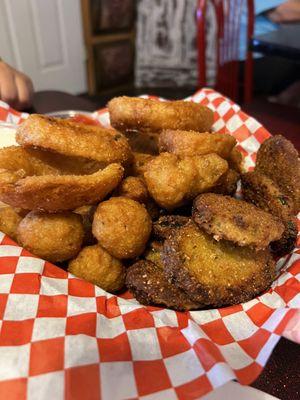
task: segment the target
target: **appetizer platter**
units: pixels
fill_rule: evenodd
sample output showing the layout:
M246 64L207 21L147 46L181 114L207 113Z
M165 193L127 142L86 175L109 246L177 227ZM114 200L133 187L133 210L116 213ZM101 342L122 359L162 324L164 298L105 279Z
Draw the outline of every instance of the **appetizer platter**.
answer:
M141 372L130 372L136 387L126 397L122 387L107 389L112 397L123 398L156 393L164 399L164 391L173 388L178 399L197 398L232 378L246 384L254 380L265 364L267 358L259 358L260 351L254 352L255 340L270 332L260 349L269 355L277 341L269 339L274 333L278 338L298 307L294 298L299 298L299 282L296 277L299 263L296 257L297 233L297 216L300 206L300 167L297 149L282 135L272 136L254 120L244 114L238 107L214 91L204 89L187 101L162 101L158 99L119 97L108 102L108 109L94 114L95 124L83 119L64 119L35 114L25 117L15 130L15 145L0 148L0 229L5 235L3 244L16 247L41 260L41 276L59 276L69 282L78 282L78 291L72 290L72 296L84 297L92 291L97 304L97 312L105 318L107 326L88 333L91 338L117 338L126 332L131 349L129 359L151 364L152 360L164 360L169 378L162 378L145 390L138 377ZM172 371L172 357L181 357L184 362L187 352L191 352L191 363L198 366L179 382ZM282 288L286 280L284 273L293 278L293 296ZM120 353L112 362L128 362L123 340ZM211 356L212 364L208 367L200 352ZM133 340L132 331L146 331L144 341L139 334ZM222 377L207 372L219 365ZM240 313L244 325L238 333L239 320L233 317ZM233 344L239 346L231 358L229 347ZM77 313L83 315L95 311L88 308ZM193 347L199 340L204 341L203 348ZM98 305L101 298L105 299L105 308ZM130 323L130 315L134 315L138 322ZM155 343L157 350L152 351L150 343ZM122 373L129 373L124 363ZM276 322L268 326L270 317ZM243 132L236 119L242 122ZM249 345L242 345L247 338Z

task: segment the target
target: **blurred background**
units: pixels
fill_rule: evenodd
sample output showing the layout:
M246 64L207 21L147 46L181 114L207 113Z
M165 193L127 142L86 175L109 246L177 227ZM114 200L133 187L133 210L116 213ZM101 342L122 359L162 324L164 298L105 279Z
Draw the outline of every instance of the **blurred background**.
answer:
M28 75L33 80L35 91L57 90L83 96L102 103L113 96L121 94L134 95L147 92L171 98L181 98L191 94L204 85L213 87L237 101L250 103L255 98L263 96L267 101L288 104L298 108L300 104L299 63L300 41L300 1L261 0L257 1L240 0L61 0L0 0L0 56L6 63ZM265 34L265 41L259 39Z

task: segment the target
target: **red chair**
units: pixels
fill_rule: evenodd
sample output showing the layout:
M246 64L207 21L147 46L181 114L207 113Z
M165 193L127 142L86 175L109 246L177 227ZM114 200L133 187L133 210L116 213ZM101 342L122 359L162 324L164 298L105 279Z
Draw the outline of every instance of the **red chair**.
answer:
M216 46L217 57L216 80L215 89L234 100L238 100L239 94L239 64L238 57L240 34L240 19L243 7L246 3L248 11L247 43L253 35L254 25L254 0L211 0L215 12L217 25ZM198 81L199 87L207 86L206 75L206 14L207 0L198 0L197 13L197 36L198 58ZM248 50L245 62L243 82L243 98L244 102L250 102L252 98L253 82L253 60L251 51Z

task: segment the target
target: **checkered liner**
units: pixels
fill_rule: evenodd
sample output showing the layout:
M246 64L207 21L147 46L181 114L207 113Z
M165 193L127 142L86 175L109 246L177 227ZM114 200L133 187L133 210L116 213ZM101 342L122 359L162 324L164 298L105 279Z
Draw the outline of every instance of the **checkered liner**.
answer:
M224 308L183 313L156 307L143 307L127 293L120 297L109 294L97 287L81 280L59 268L32 255L18 246L8 236L0 235L0 398L19 399L94 399L112 400L121 399L145 399L150 400L196 399L234 378L243 384L250 384L259 375L281 335L289 336L300 319L300 248L278 263L278 268L282 267L281 273L269 291L246 303ZM188 99L208 106L215 111L214 131L228 132L237 138L241 150L245 155L248 168L253 167L258 146L270 135L258 122L241 111L239 106L210 89L203 89ZM18 124L27 115L17 113L0 101L0 119ZM109 122L107 110L95 112L96 117L106 126Z

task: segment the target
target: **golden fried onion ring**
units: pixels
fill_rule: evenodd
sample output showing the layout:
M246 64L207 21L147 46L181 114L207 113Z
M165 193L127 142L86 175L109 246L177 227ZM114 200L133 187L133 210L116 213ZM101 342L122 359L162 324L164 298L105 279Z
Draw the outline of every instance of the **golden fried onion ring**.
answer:
M93 204L98 202L105 198L122 180L124 169L120 164L111 164L104 169L90 175L71 175L57 176L51 175L22 177L20 171L12 172L5 170L0 170L0 200L14 207L30 210L39 210L53 212L68 210L72 210L81 206Z
M65 120L48 117L36 114L29 116L21 126L17 130L16 135L16 139L19 144L26 148L36 147L69 156L81 157L106 163L126 163L132 156L130 147L126 137L113 129L108 129L97 126L79 124Z

